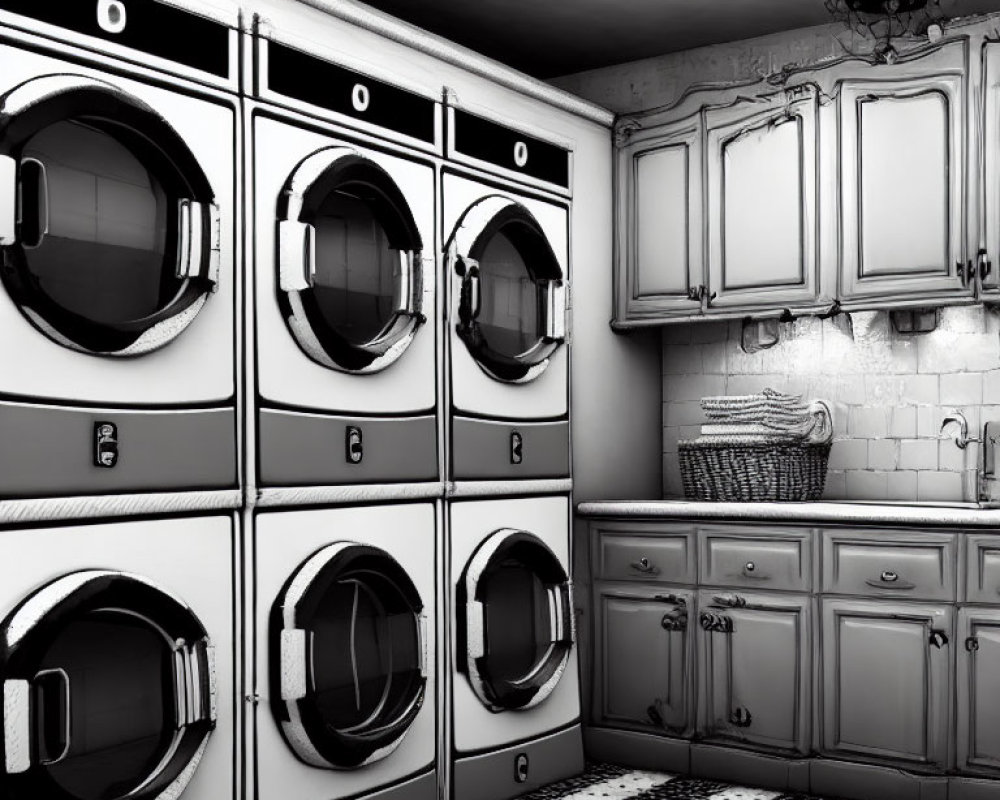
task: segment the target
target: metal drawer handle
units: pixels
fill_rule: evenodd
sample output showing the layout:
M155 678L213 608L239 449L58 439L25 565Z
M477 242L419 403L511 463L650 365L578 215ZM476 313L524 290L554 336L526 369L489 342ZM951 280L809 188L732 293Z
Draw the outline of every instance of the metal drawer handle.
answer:
M753 561L749 561L742 567L742 577L758 580L769 580L771 576L761 573L759 570L759 566Z
M650 562L648 558L643 557L636 561L630 563L631 568L641 573L651 575L658 575L660 572L659 568Z
M882 571L878 579L866 579L866 584L875 588L883 588L897 590L910 590L915 588L915 584L906 580L901 578L895 571L886 570Z

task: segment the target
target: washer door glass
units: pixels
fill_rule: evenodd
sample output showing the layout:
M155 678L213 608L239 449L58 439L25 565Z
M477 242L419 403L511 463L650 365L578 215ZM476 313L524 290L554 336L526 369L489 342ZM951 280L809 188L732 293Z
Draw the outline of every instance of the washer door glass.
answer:
M531 707L543 701L556 686L568 659L574 638L571 590L567 574L552 551L538 538L528 532L503 529L493 533L477 550L464 571L458 587L459 633L459 652L465 655L459 662L475 693L485 705L495 711Z
M5 700L4 739L6 782L12 798L72 798L76 800L114 800L118 798L154 798L172 787L180 791L188 782L214 724L214 659L204 628L186 607L145 580L116 573L90 571L71 574L47 586L16 609L3 625L6 643L2 668Z
M304 762L324 768L352 768L381 759L396 748L421 708L426 687L422 604L416 589L397 561L378 548L339 542L320 551L301 566L276 602L272 614L272 643L280 670L273 668L275 715L290 746Z
M496 379L508 382L525 382L539 375L552 355L564 341L566 304L562 269L540 225L524 206L493 195L472 207L460 223L450 248L460 288L457 332L481 368Z
M331 147L315 152L301 162L287 182L279 202L279 276L281 309L290 330L304 352L317 362L333 369L356 373L375 372L387 367L404 352L422 321L421 239L406 200L386 170L349 148Z
M0 190L14 192L18 199L14 229L0 238L3 248L2 280L6 289L32 323L60 344L79 350L106 355L136 355L158 348L175 338L191 321L215 285L218 262L218 216L207 180L186 145L163 119L143 103L100 81L66 75L40 78L18 87L3 98L4 109L0 116L0 172L7 172L13 182Z

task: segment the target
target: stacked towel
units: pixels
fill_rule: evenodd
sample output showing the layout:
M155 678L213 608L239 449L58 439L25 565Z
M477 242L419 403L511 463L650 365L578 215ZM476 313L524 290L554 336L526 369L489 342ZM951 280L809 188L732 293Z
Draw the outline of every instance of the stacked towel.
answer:
M828 434L829 413L825 403L806 405L801 396L785 394L769 388L759 394L735 396L704 397L700 403L710 422L701 427L701 437L696 441L705 442L725 440L731 442L799 441L813 438L819 429L821 434Z

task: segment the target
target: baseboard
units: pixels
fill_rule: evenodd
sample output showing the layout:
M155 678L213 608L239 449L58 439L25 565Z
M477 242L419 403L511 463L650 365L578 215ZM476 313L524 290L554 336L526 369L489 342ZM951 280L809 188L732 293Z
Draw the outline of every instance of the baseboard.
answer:
M896 768L818 758L812 760L810 767L810 790L813 794L843 798L847 800L949 800L948 778L944 776L921 775L907 772Z
M794 759L770 755L728 747L694 743L691 747L691 774L696 777L715 779L748 786L791 791L808 792L810 788L810 758Z
M690 774L690 744L687 740L607 728L583 727L584 752L589 760L645 769L684 774Z

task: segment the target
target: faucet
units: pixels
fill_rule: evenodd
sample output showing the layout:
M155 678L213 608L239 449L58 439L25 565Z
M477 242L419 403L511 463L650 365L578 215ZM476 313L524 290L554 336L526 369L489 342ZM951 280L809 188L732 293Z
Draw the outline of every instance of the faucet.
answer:
M982 442L983 440L979 438L970 438L968 434L968 422L964 414L960 411L956 409L949 412L943 419L940 431L942 434L948 426L952 424L957 424L959 428L957 433L952 436L957 447L964 450L970 442Z

